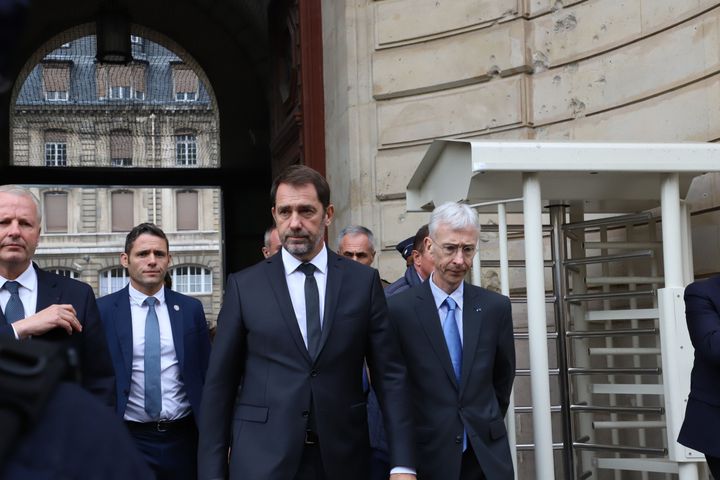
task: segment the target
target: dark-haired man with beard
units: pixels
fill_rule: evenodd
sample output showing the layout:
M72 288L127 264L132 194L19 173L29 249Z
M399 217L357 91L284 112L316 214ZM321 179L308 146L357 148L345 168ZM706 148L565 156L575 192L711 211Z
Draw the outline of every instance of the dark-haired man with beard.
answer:
M276 178L271 189L272 211L283 248L281 252L229 277L203 395L200 429L199 474L201 479L332 479L367 480L369 452L365 397L362 382L363 363L366 358L383 410L389 434L393 479L414 478L412 423L408 408L405 366L388 324L386 305L377 270L342 257L328 250L323 240L325 227L331 223L334 213L327 181L317 172L305 166L291 166Z

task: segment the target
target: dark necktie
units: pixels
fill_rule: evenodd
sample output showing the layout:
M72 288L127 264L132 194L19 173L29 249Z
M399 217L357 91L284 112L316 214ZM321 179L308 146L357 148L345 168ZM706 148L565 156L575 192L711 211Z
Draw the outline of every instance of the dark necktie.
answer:
M8 324L12 323L18 320L25 318L24 308L19 296L19 290L20 284L16 281L5 281L4 287L10 294L10 298L6 306L4 314Z
M160 335L158 318L155 310L155 306L157 299L153 297L147 297L145 302L148 306L148 312L146 317L145 330L144 366L145 386L145 410L152 420L159 419L162 407L160 371Z
M308 351L311 358L315 358L319 347L321 334L320 315L318 286L314 274L316 267L310 263L303 263L297 269L306 275L304 286L306 314L307 344Z

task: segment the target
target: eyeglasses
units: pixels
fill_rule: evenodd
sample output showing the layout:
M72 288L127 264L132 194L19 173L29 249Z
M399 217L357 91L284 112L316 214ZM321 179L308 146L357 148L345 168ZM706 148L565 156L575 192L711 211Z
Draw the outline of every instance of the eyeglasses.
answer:
M477 249L475 245L453 244L443 244L439 246L443 255L447 257L455 257L460 249L464 258L468 259L473 257Z

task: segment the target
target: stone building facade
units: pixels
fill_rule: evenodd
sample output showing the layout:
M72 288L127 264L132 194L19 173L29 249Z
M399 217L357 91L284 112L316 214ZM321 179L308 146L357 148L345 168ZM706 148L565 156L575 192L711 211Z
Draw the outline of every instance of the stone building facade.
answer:
M391 0L348 2L322 1L323 17L327 171L338 213L329 238L349 223L371 226L382 249L376 261L382 277L392 281L401 275L405 265L393 247L428 221L428 213L407 212L405 193L407 184L432 141L438 138L623 142L716 142L720 137L720 2L709 0ZM696 178L688 197L692 215L695 274L701 276L720 272L720 215L720 181L715 173ZM597 470L591 478L677 478L666 474ZM516 414L518 443L532 443L532 411ZM518 478L535 478L532 446L518 453ZM481 235L480 253L484 262L499 258L493 233ZM516 387L517 406L530 406L528 376L517 376ZM513 304L517 338L528 328L523 304ZM518 369L528 369L528 341L517 340ZM636 429L619 435L620 444L637 445ZM557 412L553 414L553 440L560 443L562 430ZM555 478L563 478L561 450L555 450ZM522 260L522 246L520 238L511 247L511 259ZM662 444L662 430L647 434L647 444ZM556 343L550 340L550 369L557 367ZM556 383L551 385L552 405L561 404ZM483 279L494 278L494 268L484 268ZM586 456L583 468L595 470ZM548 320L553 319L552 304L548 304ZM497 219L489 215L484 222L491 225ZM523 223L511 215L510 223ZM552 285L548 271L546 285Z
M708 0L562 0L384 0L357 2L323 1L323 33L325 49L325 77L327 170L339 212L336 229L351 222L372 226L383 246L378 265L384 278L393 279L400 276L403 266L392 246L412 233L427 220L427 215L406 212L404 198L406 185L433 138L460 138L651 142L716 141L720 136L719 92L720 52L718 46L720 2ZM695 210L718 206L717 180L713 176L699 180L691 195ZM720 261L712 260L712 271L720 271ZM716 235L717 226L706 229Z

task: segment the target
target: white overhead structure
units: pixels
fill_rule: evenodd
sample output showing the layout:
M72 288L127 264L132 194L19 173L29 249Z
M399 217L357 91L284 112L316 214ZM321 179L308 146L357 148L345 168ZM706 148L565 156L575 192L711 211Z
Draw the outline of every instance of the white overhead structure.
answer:
M463 201L471 204L496 201L523 196L523 174L536 172L545 204L564 202L571 205L582 202L586 213L604 212L611 213L646 210L660 206L660 182L664 174L678 173L679 195L684 198L692 179L699 174L720 170L720 145L704 143L663 144L550 142L510 142L467 140L435 140L417 168L407 187L407 206L410 211L429 210L428 206L450 201ZM521 204L508 204L508 212L522 211ZM490 206L484 211L494 211Z
M570 413L604 409L580 401L578 405L563 405L568 424L563 426L564 455L572 457L564 466L565 478L574 478L573 451L613 452L614 457L595 459L593 468L634 469L658 465L653 471L678 473L680 480L697 480L701 455L674 442L683 419L692 365L692 348L686 328L682 298L684 286L692 280L692 261L688 214L682 202L695 175L720 170L720 145L704 143L656 144L454 140L434 140L407 186L407 207L409 211L428 211L444 202L457 201L473 205L480 212L498 212L501 226L505 223L505 212L522 213L523 220L533 428L536 479L563 478L554 472L546 307L546 292L554 289L545 285L543 232L542 217L546 206L561 206L549 215L561 228L556 242L558 273L553 279L555 297L560 298L561 310L570 311L568 303L602 302L607 310L591 311L581 306L582 316L573 326L594 324L586 332L567 332L559 328L559 354L565 355L565 342L599 335L591 328L604 321L609 336L633 335L632 345L618 348L611 338L601 348L585 349L585 356L606 356L609 368L571 368L559 361L561 379L575 387L587 387L588 395L603 393L611 398L634 395L641 407L607 406L603 411L611 418L587 428L611 429L619 446L596 444L587 439L571 438ZM568 268L586 268L586 264L616 262L642 257L658 257L661 250L663 271L639 276L632 265L626 278L602 276L579 288L575 280L572 292L558 288L557 282L567 284ZM657 218L644 212L638 221L636 213L659 208L662 213L662 241L608 241L604 220L585 220L584 214L604 214L631 227L644 220L646 231L655 229ZM664 423L664 447L622 446L622 432L634 427L642 428L641 442L645 441L645 430L663 431L659 423ZM602 255L568 259L565 248L580 230L584 250L600 251ZM661 352L658 368L638 368L640 355L657 357L657 347ZM636 335L659 330L659 344L648 347L640 342ZM612 300L644 294L649 298L629 300L626 311L608 306ZM501 236L503 291L508 293L507 246L503 249ZM604 375L604 380L595 385L567 380L584 375ZM614 359L624 355L635 359L634 367L619 368ZM636 412L634 423L618 421L617 412ZM658 375L661 383L642 386L641 375ZM643 407L642 400L653 394L662 407ZM565 224L567 207L572 214L580 212L580 222ZM613 321L633 322L631 330L612 329ZM635 384L615 383L615 378L635 377ZM616 284L630 284L629 291L617 293ZM638 284L653 286L650 290L637 292ZM584 242L584 234L596 240L600 235L600 242ZM654 322L656 328L642 329L644 322ZM636 454L639 463L620 456ZM659 415L659 419L649 420L645 413Z

